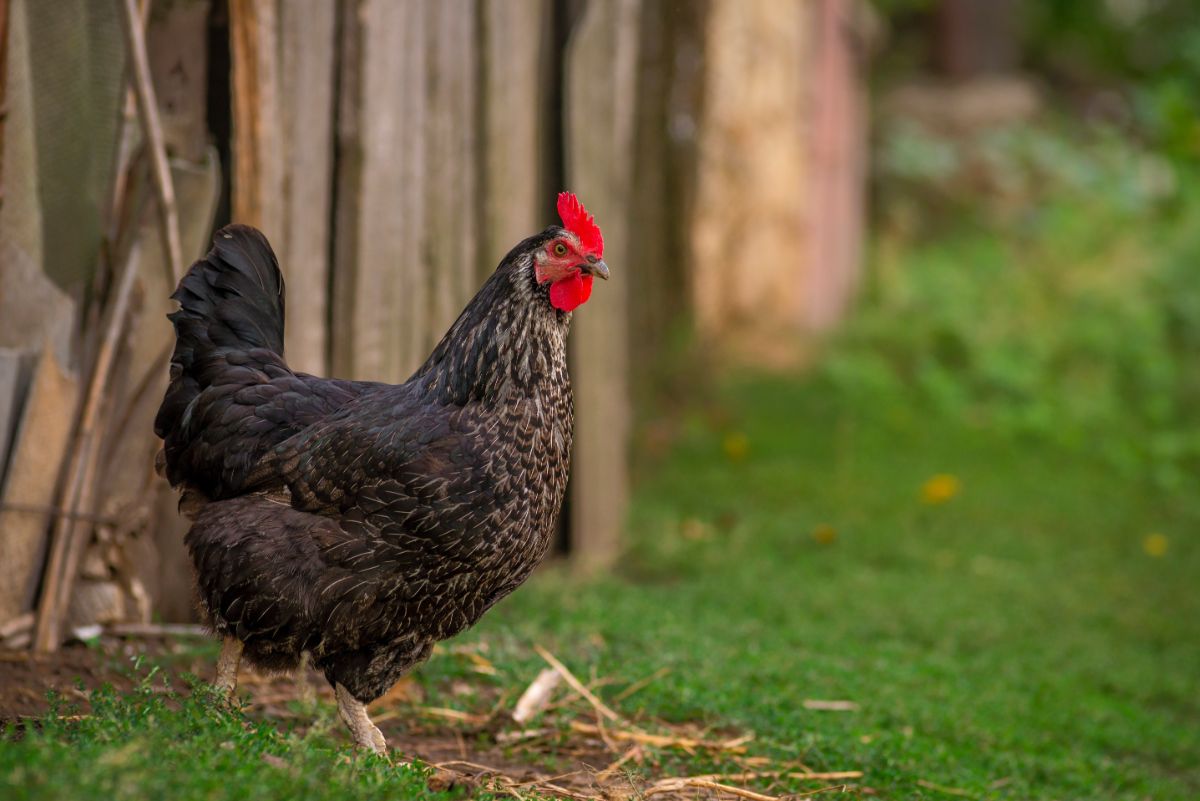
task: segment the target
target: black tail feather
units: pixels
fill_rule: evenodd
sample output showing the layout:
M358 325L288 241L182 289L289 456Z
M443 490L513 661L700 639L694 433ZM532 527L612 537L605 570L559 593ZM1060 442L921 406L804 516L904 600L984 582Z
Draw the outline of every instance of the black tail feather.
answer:
M164 439L180 425L189 405L211 380L206 366L212 366L214 352L267 349L283 360L284 304L284 281L275 256L265 236L255 228L234 224L220 229L214 236L213 247L207 255L192 266L172 296L182 307L168 316L175 328L176 343L171 362L171 381L155 421L155 433Z

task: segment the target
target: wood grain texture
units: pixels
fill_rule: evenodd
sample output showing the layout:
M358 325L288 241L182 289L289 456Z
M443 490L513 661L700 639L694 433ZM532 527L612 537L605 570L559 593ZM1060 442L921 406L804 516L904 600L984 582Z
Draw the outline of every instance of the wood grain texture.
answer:
M341 107L339 118L339 185L337 226L339 276L335 291L335 325L338 331L334 369L338 374L396 382L404 379L424 358L419 346L428 327L427 278L421 269L425 210L428 49L427 25L428 5L417 0L360 0L348 4L343 16L345 33L340 81Z
M71 438L75 409L79 394L79 382L58 363L51 348L45 348L38 362L14 443L3 495L3 504L43 510L53 507L55 492ZM7 620L31 609L43 559L51 516L44 511L0 511L0 620Z
M471 0L445 0L432 6L429 22L429 75L427 155L428 175L425 202L428 223L425 234L431 313L417 359L423 359L446 331L478 288L480 220L479 169L481 158L478 118L478 84L479 54L476 4ZM512 244L534 231L528 230Z
M612 281L596 287L588 304L577 312L574 319L572 373L576 396L577 432L573 459L571 513L571 548L577 563L584 568L607 567L617 556L628 500L627 450L631 412L628 379L628 295L633 277L621 269L631 245L626 200L631 184L640 0L619 0L611 3L590 3L567 51L567 172L570 189L576 192L605 232L605 258L612 272Z
M282 118L281 134L285 158L281 216L280 257L286 277L288 326L286 330L286 354L289 364L297 370L322 374L328 371L328 319L333 157L335 54L337 5L327 0L298 0L280 5L280 73Z
M698 167L695 203L689 224L694 315L701 335L742 357L760 361L771 358L770 351L798 329L806 251L808 200L809 134L806 110L810 92L811 3L778 3L772 0L711 0L704 45L706 69L705 92L698 132Z
M283 154L280 121L280 90L277 58L278 28L275 0L229 0L230 46L232 64L233 124L233 215L238 221L256 226L273 238L279 238L282 226Z
M539 193L544 184L546 148L543 121L547 113L544 74L548 58L548 0L483 0L480 12L482 16L483 101L483 201L482 266L489 271L515 243L544 225L539 213L548 203Z

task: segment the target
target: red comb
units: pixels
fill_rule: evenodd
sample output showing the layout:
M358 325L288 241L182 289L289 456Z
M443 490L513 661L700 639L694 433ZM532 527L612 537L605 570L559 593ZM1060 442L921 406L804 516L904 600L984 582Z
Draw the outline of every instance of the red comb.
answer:
M603 253L603 237L600 230L594 221L593 216L589 214L574 194L565 191L558 194L557 205L557 210L564 227L576 235L584 249L590 254L602 259Z

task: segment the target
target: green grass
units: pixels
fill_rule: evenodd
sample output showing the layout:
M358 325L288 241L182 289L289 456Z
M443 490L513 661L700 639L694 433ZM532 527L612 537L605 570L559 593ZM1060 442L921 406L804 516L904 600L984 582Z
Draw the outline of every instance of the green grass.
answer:
M430 703L472 707L485 702L447 691L453 678L495 682L515 693L543 667L530 646L544 644L582 677L594 673L628 683L668 666L670 672L618 705L623 714L755 732L752 750L778 760L799 759L815 770L864 770L862 784L891 799L952 798L946 788L980 799L1192 799L1200 797L1200 568L1200 497L1170 496L1120 477L1085 452L1002 436L892 400L858 413L820 380L746 376L735 380L683 420L668 455L639 469L628 553L615 576L581 584L561 569L546 571L500 606L460 642L485 644L500 676L490 680L464 671L462 659L443 653L421 670ZM47 720L44 728L0 745L0 796L18 798L330 798L347 796L432 797L415 772L350 754L329 716L305 734L281 732L195 700L141 691L124 700L105 697L94 717L75 723ZM919 498L922 482L938 472L957 476L962 491L943 505L926 505ZM847 712L807 710L805 699L851 699L860 709ZM702 755L666 762L673 772L721 767ZM1143 539L1156 531L1168 539L1164 557L1147 554ZM817 526L833 527L832 543L813 538Z
M609 580L579 591L565 578L546 578L505 604L471 637L550 641L581 672L594 660L600 672L634 678L667 664L673 672L630 700L627 709L674 719L699 719L749 728L776 757L795 755L817 770L863 769L866 783L892 798L944 798L918 781L962 789L979 798L1200 798L1200 598L1195 591L1200 562L1195 536L1200 499L1165 497L1124 481L1087 455L997 437L955 421L923 418L902 404L856 416L819 384L750 378L728 388L719 426L695 418L666 462L652 470L637 492L634 553L623 567L627 580ZM922 482L936 472L958 476L962 493L941 506L919 502ZM857 713L807 711L804 699L851 699L861 706ZM735 429L750 443L745 460L733 462L723 453L722 440ZM1144 538L1154 531L1168 537L1168 554L1157 559L1143 551ZM821 546L811 534L819 524L834 527L836 541Z
M56 703L56 713L19 732L11 728L6 741L0 741L0 797L7 799L226 799L367 798L386 793L391 797L422 800L448 797L428 790L425 770L410 766L393 766L375 755L354 755L328 735L329 715L320 717L317 724L302 735L250 720L215 697L205 684L191 677L192 692L175 693L156 668L149 668L132 691L119 695L107 688L91 693L91 713L75 717L72 708Z

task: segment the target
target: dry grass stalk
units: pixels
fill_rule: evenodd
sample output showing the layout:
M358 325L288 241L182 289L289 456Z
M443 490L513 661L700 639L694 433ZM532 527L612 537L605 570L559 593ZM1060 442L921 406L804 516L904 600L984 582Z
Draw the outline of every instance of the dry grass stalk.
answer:
M487 717L483 715L472 714L449 708L431 707L426 707L416 707L417 711L431 716L460 721L473 725L482 725L487 722ZM383 719L380 715L376 720Z
M647 798L664 793L679 792L688 789L705 789L737 796L755 801L779 801L780 797L767 795L746 789L713 781L702 777L687 777L660 780L645 790L641 797Z
M859 705L855 702L847 700L829 700L807 699L801 703L805 709L817 711L858 711Z
M702 776L695 778L717 779L728 781L751 781L766 778L787 778L805 780L842 780L863 778L864 773L860 771L833 771L825 772L777 770L773 771L748 772L733 774L714 774Z
M606 733L611 739L662 748L676 748L691 751L699 749L741 753L745 751L744 744L750 738L744 737L726 741L709 741L680 736L652 734L635 730L617 730ZM602 731L599 726L578 721L570 721L570 729L578 733L600 736Z
M621 717L596 696L573 675L566 666L550 653L539 645L534 645L535 651L562 676L573 689L587 700L599 714L611 721L620 721Z
M161 227L173 284L182 279L184 268L178 210L155 93L151 76L145 40L143 18L136 0L123 0L121 16L141 124L151 157L154 181L159 200Z
M973 798L977 797L976 793L964 789L945 786L921 779L917 779L916 784L922 787L946 794L960 797Z

